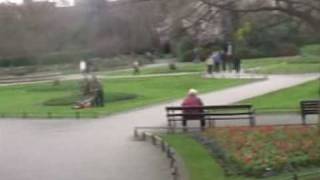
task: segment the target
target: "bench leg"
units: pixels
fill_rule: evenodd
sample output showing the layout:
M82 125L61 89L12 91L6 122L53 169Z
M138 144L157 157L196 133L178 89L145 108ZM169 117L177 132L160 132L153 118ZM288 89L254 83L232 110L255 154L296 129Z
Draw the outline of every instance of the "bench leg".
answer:
M202 119L200 120L201 130L204 130L206 126L206 120L204 119Z
M183 131L185 131L186 133L187 129L187 120L184 120L182 121Z
M304 114L302 114L302 125L306 125L306 115Z
M168 120L168 133L174 133L174 127L175 129L174 125L175 127L175 122L173 122L170 120ZM173 125L173 123L174 123L174 124Z
M250 119L250 126L252 127L256 126L255 117L252 116Z
M216 121L214 120L210 120L210 127L214 127L212 128L216 127Z

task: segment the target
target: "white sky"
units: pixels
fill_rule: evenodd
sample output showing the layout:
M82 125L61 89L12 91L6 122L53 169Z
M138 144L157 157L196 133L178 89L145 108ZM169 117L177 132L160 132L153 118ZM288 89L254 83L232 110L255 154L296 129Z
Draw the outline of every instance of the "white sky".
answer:
M44 1L57 2L58 4L64 1L69 2L67 3L73 4L73 1L75 0L33 0L36 1ZM21 3L24 1L22 0L0 0L0 3L8 2L15 3Z
M61 4L61 2L65 2L64 1L69 3L71 6L74 2L74 0L33 0L36 1L46 1L57 2L57 4ZM24 1L22 0L0 0L0 3L8 2L17 3L21 3ZM107 0L110 1L118 1L116 0Z

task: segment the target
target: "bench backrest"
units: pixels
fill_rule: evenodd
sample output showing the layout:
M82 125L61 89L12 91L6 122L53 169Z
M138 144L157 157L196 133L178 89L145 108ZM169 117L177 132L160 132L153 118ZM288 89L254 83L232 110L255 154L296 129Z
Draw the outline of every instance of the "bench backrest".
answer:
M182 107L180 106L166 107L167 115L168 118L190 116L189 112L193 112L191 114L196 118L200 116L239 116L250 115L254 114L254 110L252 106L253 105L249 105L245 104L246 105L226 105L212 106L192 107Z
M166 107L166 110L169 111L175 111L192 110L190 109L197 110L205 110L203 111L209 110L207 111L214 110L248 110L252 109L252 105L221 105L217 106L210 106L192 107L188 107L176 106Z
M305 113L320 113L320 100L308 100L306 101L301 101L300 103L302 112Z

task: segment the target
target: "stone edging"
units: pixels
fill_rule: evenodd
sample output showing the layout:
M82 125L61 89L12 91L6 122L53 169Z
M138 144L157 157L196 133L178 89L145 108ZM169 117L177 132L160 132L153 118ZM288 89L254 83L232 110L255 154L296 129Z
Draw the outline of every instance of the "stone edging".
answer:
M186 180L187 178L183 176L182 172L181 161L177 155L174 149L164 140L159 136L149 132L144 131L139 133L138 128L135 128L134 133L134 135L135 139L143 141L148 141L152 143L155 146L159 148L161 148L162 152L165 153L170 162L171 173L173 180Z

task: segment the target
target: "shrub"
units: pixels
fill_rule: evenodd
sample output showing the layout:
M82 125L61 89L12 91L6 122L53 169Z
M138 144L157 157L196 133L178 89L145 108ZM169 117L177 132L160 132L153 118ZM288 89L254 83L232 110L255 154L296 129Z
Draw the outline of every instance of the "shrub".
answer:
M299 54L299 49L296 44L290 43L282 43L284 44L280 44L275 51L276 52L272 55L275 56L293 56Z
M186 36L187 37L183 37L178 44L177 54L178 56L179 61L184 62L188 62L193 60L193 50L194 46L193 41L191 38Z
M26 67L22 67L10 68L9 72L8 70L7 73L7 74L15 76L21 76L33 73L37 71L37 67L35 66L24 66Z
M26 57L13 57L11 58L0 58L0 67L10 67L23 66L27 66L36 64L36 61L35 63L34 59Z
M231 169L232 174L236 174L239 172L244 175L259 177L271 176L283 172L290 170L296 170L302 167L317 165L319 165L320 159L319 151L320 144L317 127L311 126L287 126L281 127L265 126L263 127L257 127L253 128L247 127L217 128L208 130L204 133L205 137L212 139L209 146L215 157L219 159L223 164L223 167L229 170Z
M59 52L51 53L39 56L36 58L36 62L39 64L45 65L60 64L65 64L78 63L80 60L85 58L85 59L89 58L94 57L94 54L90 51L70 51L66 52Z

